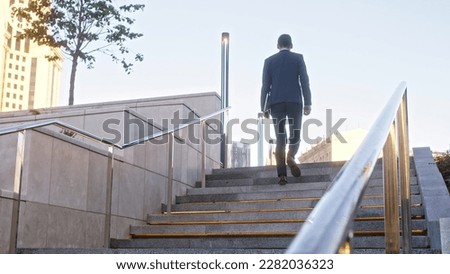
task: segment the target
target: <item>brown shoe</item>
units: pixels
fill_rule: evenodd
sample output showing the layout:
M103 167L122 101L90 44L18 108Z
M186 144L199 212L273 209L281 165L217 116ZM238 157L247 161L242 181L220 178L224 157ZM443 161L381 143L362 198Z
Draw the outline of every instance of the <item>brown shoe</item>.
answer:
M283 175L282 175L280 176L279 177L279 185L283 185L287 184L287 177Z
M295 177L300 177L301 175L301 171L297 165L295 161L294 157L288 154L287 157L287 164L289 167L291 171L291 174Z

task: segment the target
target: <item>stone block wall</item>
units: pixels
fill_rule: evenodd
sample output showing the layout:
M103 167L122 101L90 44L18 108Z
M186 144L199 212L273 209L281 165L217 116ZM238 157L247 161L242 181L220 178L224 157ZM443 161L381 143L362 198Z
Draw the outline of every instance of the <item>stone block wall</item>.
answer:
M79 135L72 137L62 134L59 128L49 127L36 130L27 130L25 134L25 153L22 177L22 192L19 217L18 240L18 248L85 247L102 247L105 227L106 197L108 162L107 146L87 139ZM162 203L166 203L168 167L168 142L156 144L148 142L123 150L115 149L112 198L111 238L129 238L129 225L145 224L147 214L160 212ZM207 93L194 95L68 107L38 110L40 115L31 115L26 111L18 113L0 113L0 128L18 124L49 119L56 119L80 128L104 138L110 138L101 125L106 119L115 118L123 122L123 108L129 108L144 116L153 118L155 123L161 125L163 118L172 118L174 112L179 112L182 118L187 118L189 112L194 111L198 117L220 109L220 101L215 93ZM0 153L2 160L0 167L0 253L7 253L9 246L17 147L17 134L0 136ZM188 140L183 144L175 142L174 155L174 181L173 196L182 195L200 179L200 146ZM220 145L207 145L207 170L220 167ZM137 138L138 132L136 127L131 130L131 138ZM184 129L177 136L187 137L189 129ZM116 128L123 130L122 124Z

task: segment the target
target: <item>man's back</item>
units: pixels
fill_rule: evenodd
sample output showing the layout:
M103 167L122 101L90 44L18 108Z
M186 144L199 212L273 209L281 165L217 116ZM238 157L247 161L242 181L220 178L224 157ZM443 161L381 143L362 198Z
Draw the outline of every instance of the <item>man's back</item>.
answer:
M303 57L301 54L295 53L288 50L281 50L281 51L273 55L265 60L263 76L263 86L262 88L264 93L270 92L270 98L269 105L271 105L282 102L290 102L302 104L304 98L306 106L311 104L311 97L309 87L309 81Z

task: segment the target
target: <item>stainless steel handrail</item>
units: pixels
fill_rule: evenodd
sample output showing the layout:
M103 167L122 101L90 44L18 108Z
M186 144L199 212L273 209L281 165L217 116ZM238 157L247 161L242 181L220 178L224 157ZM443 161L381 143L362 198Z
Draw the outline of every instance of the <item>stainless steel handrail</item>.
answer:
M199 118L196 118L189 122L181 125L173 129L168 129L161 131L158 132L149 136L144 137L130 142L122 145L120 146L122 150L123 149L136 145L155 139L175 132L179 131L192 125L198 124L213 117L223 113L229 110L232 107L227 107L220 110L207 115L205 115Z
M121 146L107 142L103 139L89 132L75 127L68 124L55 119L50 120L46 120L37 122L28 123L10 127L0 129L0 136L15 133L22 131L43 127L52 125L75 132L95 141L108 145L112 145L118 148Z
M107 145L111 145L119 149L123 149L149 141L179 131L192 125L199 124L204 121L227 111L232 107L228 107L212 113L195 119L187 123L182 124L176 128L163 130L148 136L132 141L122 145L112 143L89 132L70 125L55 119L41 121L39 122L28 123L11 127L1 128L0 131L0 136L15 133L21 131L42 127L53 125L61 128L70 130L77 133L96 141L103 143Z
M383 151L383 156L391 159L389 167L385 160L383 169L390 177L384 178L385 184L391 184L390 189L397 189L397 178L400 177L402 189L402 203L403 253L410 253L410 236L409 157L407 131L407 89L406 82L401 82L371 128L366 137L353 156L342 168L333 180L330 186L313 210L302 226L299 232L285 253L337 253L346 242L352 234L352 228L353 218L363 196L364 192L381 151ZM388 226L385 221L385 234L387 246L386 253L399 253L399 247L398 214L391 216L391 211L385 211L385 220L389 220L392 224ZM398 196L389 192L385 201L385 208L393 208L398 210ZM402 153L396 154L396 140L393 125L398 126L401 138L398 142ZM397 156L399 161L401 176L390 171L397 170Z
M16 253L20 207L21 192L24 155L25 133L28 130L49 126L54 126L77 133L89 139L99 142L108 146L108 162L106 198L104 247L109 247L112 200L112 192L114 157L114 148L122 150L169 134L169 170L167 186L167 213L171 213L173 181L173 163L174 143L173 141L175 133L183 129L196 124L201 124L199 136L203 136L201 146L202 159L201 164L202 187L205 187L205 176L206 154L204 135L207 120L227 111L232 107L228 107L192 120L175 128L161 131L156 133L130 142L122 145L112 143L89 132L75 127L55 119L47 120L19 125L0 129L0 136L9 134L18 133L17 154L14 184L13 203L11 228L10 253Z

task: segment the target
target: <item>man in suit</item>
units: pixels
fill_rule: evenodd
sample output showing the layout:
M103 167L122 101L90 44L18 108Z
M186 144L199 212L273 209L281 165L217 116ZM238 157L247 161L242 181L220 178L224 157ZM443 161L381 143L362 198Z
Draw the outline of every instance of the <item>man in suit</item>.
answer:
M280 185L286 184L287 180L286 163L290 169L293 176L297 177L301 176L301 172L295 161L295 156L298 151L300 144L300 133L302 121L302 114L309 115L311 111L311 95L308 76L304 60L302 55L297 53L291 52L293 46L291 37L287 34L282 34L278 40L278 46L279 52L271 56L265 60L263 72L263 83L261 93L261 110L265 111L264 107L268 93L267 107L270 111L275 126L276 140L277 138L275 156L277 164L277 171ZM287 136L285 126L288 120L289 128L289 149L286 157L286 150Z

